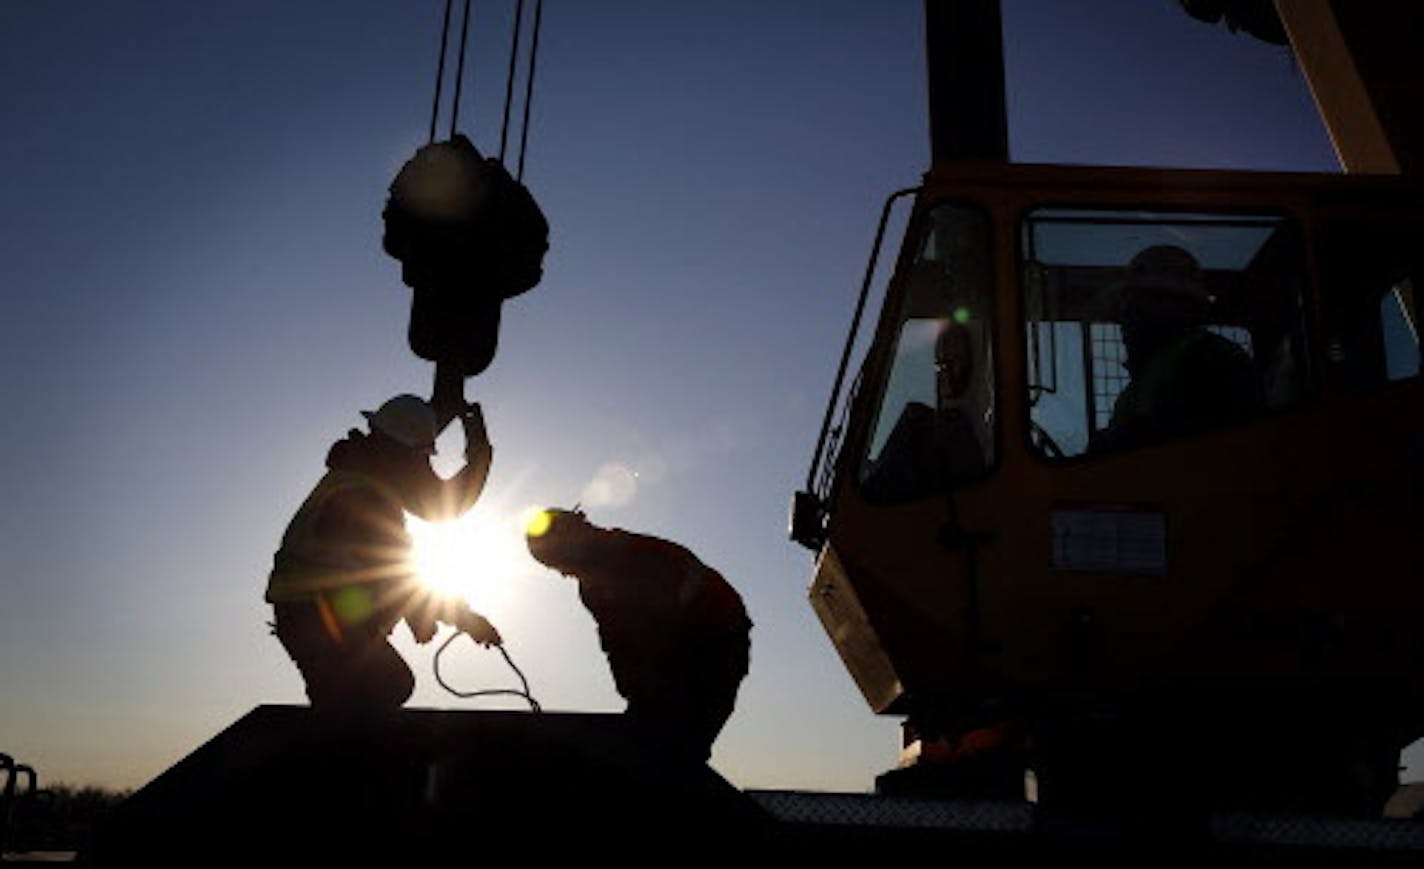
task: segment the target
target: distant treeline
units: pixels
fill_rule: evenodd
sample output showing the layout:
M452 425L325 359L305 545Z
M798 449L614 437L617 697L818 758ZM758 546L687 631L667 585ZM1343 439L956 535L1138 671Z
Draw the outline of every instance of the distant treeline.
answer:
M35 851L80 851L88 841L96 824L110 811L130 795L131 789L117 790L91 785L75 785L59 783L48 785L36 792L16 797L9 808L9 822L5 831L5 850L12 852Z

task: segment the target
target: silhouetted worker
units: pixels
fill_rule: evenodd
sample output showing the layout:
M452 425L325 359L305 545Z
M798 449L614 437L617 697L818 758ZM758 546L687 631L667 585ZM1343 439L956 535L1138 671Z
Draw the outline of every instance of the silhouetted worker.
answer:
M967 397L975 370L972 335L966 326L948 320L940 325L934 346L936 407L917 401L907 403L861 486L870 498L892 499L918 496L982 477L987 467L986 450L987 435L982 414Z
M414 395L398 395L367 416L370 434L353 429L327 453L328 470L291 520L275 558L264 598L274 606L273 630L301 672L312 707L357 712L377 712L398 709L414 691L414 676L387 638L403 618L417 641L424 644L434 637L439 622L450 623L483 645L500 644L499 634L490 623L461 600L433 593L414 576L409 537L404 524L406 511L434 521L452 518L475 503L487 477L492 454L478 406L471 405L462 418L466 439L466 464L450 481L440 480L429 464L437 433L434 414L426 402Z
M716 739L733 710L741 682L748 673L751 623L740 596L721 575L680 545L659 538L590 524L581 511L547 510L537 514L526 529L529 551L543 564L578 580L580 598L593 617L619 693L627 702L625 713L651 740L680 760L705 763Z
M1126 368L1131 379L1115 401L1110 423L1095 439L1094 448L1120 448L1138 446L1248 418L1258 413L1264 404L1264 393L1250 356L1238 344L1209 330L1212 301L1197 261L1188 251L1174 245L1155 245L1135 255L1120 288L1119 309Z

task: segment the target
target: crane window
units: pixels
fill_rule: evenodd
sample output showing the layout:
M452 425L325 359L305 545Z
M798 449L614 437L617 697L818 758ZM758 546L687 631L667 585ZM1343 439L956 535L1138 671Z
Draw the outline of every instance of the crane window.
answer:
M1301 400L1308 386L1299 234L1294 223L1283 216L1056 208L1031 211L1022 227L1029 440L1041 456L1059 460L1182 438L1246 420Z
M869 446L861 464L859 478L862 494L872 501L891 502L913 499L984 478L994 465L996 444L987 216L978 208L963 204L944 204L928 213L914 260L898 274L891 292L900 295L892 330L892 354L883 379Z
M1420 351L1418 334L1413 313L1415 309L1413 300L1418 297L1413 278L1407 278L1392 285L1380 298L1381 312L1381 336L1385 351L1386 377L1390 382L1419 376L1420 371Z
M1328 338L1328 357L1333 381L1352 391L1370 390L1393 382L1419 377L1420 353L1417 325L1418 289L1424 274L1420 259L1424 254L1424 226L1414 222L1340 220L1326 223L1322 231L1323 296Z

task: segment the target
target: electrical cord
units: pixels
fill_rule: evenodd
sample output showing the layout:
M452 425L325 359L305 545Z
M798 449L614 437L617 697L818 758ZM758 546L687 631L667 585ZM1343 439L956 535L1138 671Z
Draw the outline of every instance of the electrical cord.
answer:
M542 708L536 699L531 694L527 680L522 672L515 664L502 644L494 647L499 651L522 685L522 689L487 689L464 692L451 687L443 678L440 671L440 656L451 643L465 634L459 630L445 640L436 650L433 661L434 675L439 685L452 695L464 699L491 696L515 696L524 698L534 712L542 712Z

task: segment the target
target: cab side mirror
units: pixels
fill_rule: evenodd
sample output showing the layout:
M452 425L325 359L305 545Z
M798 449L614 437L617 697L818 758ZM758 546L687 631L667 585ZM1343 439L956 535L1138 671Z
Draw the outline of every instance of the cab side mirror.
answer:
M793 496L789 526L789 538L813 551L819 551L826 540L825 523L826 516L824 507L819 498L810 492L798 491Z

